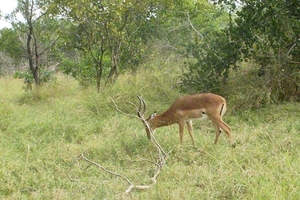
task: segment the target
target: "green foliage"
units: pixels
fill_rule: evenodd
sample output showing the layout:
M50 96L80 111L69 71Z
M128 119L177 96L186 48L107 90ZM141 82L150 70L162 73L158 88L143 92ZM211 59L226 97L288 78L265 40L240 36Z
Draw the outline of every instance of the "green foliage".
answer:
M0 30L0 52L6 53L9 56L13 59L15 63L20 63L21 59L23 55L23 51L19 42L19 39L17 34L13 29L5 28Z
M97 84L95 84L96 76L95 69L89 66L93 66L92 58L90 57L86 57L88 58L77 59L79 60L74 60L71 58L63 58L60 67L60 69L64 74L69 75L78 80L81 85L85 87L93 85L93 86ZM104 66L106 66L110 64L110 60L109 58L105 59L105 57L102 62ZM110 68L104 67L103 71L103 76L107 75L109 71L107 70Z
M80 52L80 59L79 63L86 63L90 59L89 64L74 65L78 76L81 71L86 78L85 72L88 71L90 79L96 79L88 82L97 83L100 89L100 82L114 82L120 73L132 70L136 71L144 59L149 56L145 46L152 42L152 38L159 39L165 43L167 48L171 47L177 51L182 51L188 40L196 35L199 36L193 28L200 31L215 27L220 24L220 17L224 12L219 10L215 10L213 6L206 1L186 1L182 2L162 1L155 0L136 3L135 0L116 3L113 1L103 1L99 2L89 1L61 1L57 0L51 9L55 12L59 11L73 20L63 32L67 33L63 37L65 42L60 47L66 48L70 51L75 48ZM83 8L89 8L89 12L84 12ZM109 59L109 64L105 61ZM79 69L80 65L83 69ZM93 76L90 72L94 72Z
M25 72L20 71L16 71L14 74L14 78L18 79L19 78L24 80L25 87L23 88L27 91L28 90L32 90L32 87L34 83L34 79L32 74L29 70L27 71L23 71Z
M220 93L222 88L228 78L229 71L232 66L236 66L236 62L240 56L237 51L239 45L228 40L229 34L224 31L211 33L210 37L204 39L190 44L187 49L187 53L195 58L195 62L191 61L187 63L188 67L187 72L183 74L182 79L183 83L182 85L182 89L190 93L195 92L207 92L211 91Z
M53 1L33 1L34 7L43 10L44 15L39 18L37 13L31 13L38 19L32 24L35 31L34 35L37 40L29 46L36 46L30 57L35 70L30 71L43 82L48 82L52 72L45 70L50 66L57 63L63 73L70 75L87 88L91 85L97 85L98 91L101 85L109 83L117 83L118 76L123 73L132 76L138 72L140 68L150 73L159 71L161 65L174 65L170 60L169 53L178 58L178 66L169 68L176 71L177 78L181 78L181 89L186 93L204 92L209 91L222 94L235 104L237 109L246 109L284 101L299 101L300 95L299 52L299 7L297 1L242 1L238 4L233 1L214 1L220 4L215 6L204 0L194 1L190 0L186 1L155 0L139 2L132 0L120 2L116 1L65 1L57 0ZM25 34L28 27L24 22L16 20L13 24L14 29L1 30L0 49L21 56L17 40L29 38ZM32 87L32 76L27 72L16 72L15 76L24 78L27 89ZM148 70L144 67L146 62L155 62L157 66ZM26 6L20 6L29 2L23 1L14 14L18 11L25 13ZM169 95L158 87L154 87L160 95ZM186 60L184 70L180 64ZM164 75L169 76L171 71ZM179 87L176 85L171 89Z
M56 5L66 17L72 20L71 26L66 30L66 37L68 49L75 48L80 51L80 57L84 63L90 63L87 65L82 65L83 69L75 71L85 73L86 71L93 72L89 78L94 78L90 82L96 83L98 90L100 89L100 83L105 82L115 82L119 74L128 70L137 69L141 56L141 50L143 46L139 33L139 28L145 23L148 15L147 6L150 2L137 3L134 1L114 2L116 1L67 1L56 1ZM81 8L89 8L88 13Z
M293 1L239 1L238 5L235 1L217 1L221 4L228 10L230 18L229 26L224 28L221 33L215 30L210 40L206 38L200 42L197 41L188 46L188 50L196 61L188 64L188 70L183 77L184 89L187 91L215 91L221 93L226 93L223 86L228 78L229 70L241 68L241 64L247 63L250 67L254 63L259 66L256 70L256 74L251 71L247 78L256 81L253 88L265 88L258 99L263 99L262 102L300 101L300 97L299 80L300 82L299 53L299 43L300 25L298 15L294 12L299 10L299 2ZM250 105L254 101L249 101ZM292 10L293 5L296 9ZM251 84L247 85L251 87ZM229 78L234 79L234 77Z
M244 42L244 46L243 50L245 58L251 59L260 65L257 76L264 78L264 82L276 102L294 100L299 101L300 97L299 82L300 78L299 57L299 39L300 29L299 20L289 14L290 10L286 2L283 1L254 2L247 2L240 12L237 12L238 18L235 20L237 25L233 30L233 36L237 42L241 40ZM299 2L294 2L292 6L299 7Z
M31 72L28 70L26 71L16 71L13 76L14 78L19 79L23 79L25 85L24 87L25 91L32 90L33 88L34 81L35 81L33 76ZM39 76L41 86L42 85L54 79L53 74L54 76L54 72L50 70L44 69L45 70L41 70Z
M216 8L206 0L201 0L195 1L190 0L186 1L178 1L168 4L168 6L158 7L162 9L158 9L157 18L155 18L146 25L150 28L156 31L151 36L155 38L159 38L161 40L170 48L175 52L182 54L185 50L186 46L193 41L197 41L203 38L210 37L210 32L214 29L218 30L225 25L224 24L227 19L224 14L226 14L221 10Z
M56 50L54 47L56 41L58 40L59 24L52 14L47 11L47 2L34 1L19 1L16 9L6 18L10 19L13 27L12 29L4 30L3 33L7 32L10 33L9 41L12 45L10 46L6 43L6 50L11 50L8 52L11 56L20 58L16 61L20 62L21 58L26 58L28 65L28 71L24 72L18 72L15 76L23 77L27 88L31 88L33 77L35 85L39 85L44 82L48 81L49 77L51 77L50 72L44 69L48 67L56 61L53 55ZM41 12L36 12L37 9ZM25 20L20 20L21 17ZM10 52L12 49L14 52ZM28 74L29 71L31 75Z

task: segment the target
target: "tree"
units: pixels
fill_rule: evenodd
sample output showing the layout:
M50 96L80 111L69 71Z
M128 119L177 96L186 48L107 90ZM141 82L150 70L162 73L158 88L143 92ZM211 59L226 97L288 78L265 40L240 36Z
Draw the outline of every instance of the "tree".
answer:
M222 85L226 84L228 77L229 70L233 67L237 67L237 61L240 57L238 50L241 44L228 40L229 36L228 32L223 30L219 31L214 30L214 32L210 34L210 37L206 37L199 41L195 41L194 43L190 43L187 49L188 55L192 56L193 60L187 63L188 70L182 75L181 79L183 82L182 89L191 93L198 92L212 92L221 93Z
M232 65L234 65L239 56L236 51L238 43L235 43L230 40L230 36L228 30L224 29L228 25L229 21L226 14L223 10L208 3L199 3L199 2L191 6L181 18L186 23L185 43L184 47L185 53L188 59L186 63L187 68L181 77L182 82L181 87L185 92L193 93L198 92L220 92L221 85L225 83L228 76L228 72Z
M217 52L220 61L225 61L230 59L229 65L220 65L209 65L209 72L216 75L209 81L210 83L217 82L220 77L226 78L228 69L236 67L242 61L251 61L257 63L260 67L256 75L263 78L266 86L271 94L273 101L292 100L300 100L300 77L299 73L300 67L300 58L299 41L300 35L299 10L299 1L276 1L268 0L264 1L246 0L241 0L237 1L231 0L219 0L219 5L225 6L225 9L229 12L230 22L228 26L223 29L224 37L218 37L212 42L207 43L208 46L215 46L215 50L202 52L206 58L202 56L195 59L198 61L198 67L190 68L195 71L189 70L190 74L197 70L191 81L196 80L211 74L207 74L205 68L201 64L206 64L219 59L211 56ZM200 83L200 88L195 85L198 90L203 89ZM214 73L221 70L225 73Z
M68 65L63 65L63 69L68 73L75 74L82 78L87 75L91 77L87 79L96 81L97 89L100 90L101 81L106 79L106 83L115 81L120 71L120 63L125 68L126 63L135 64L134 60L138 54L140 37L136 37L138 32L143 23L147 22L148 11L146 10L148 3L133 0L118 2L120 1L83 1L64 1L56 0L56 10L60 10L60 13L68 20L72 22L71 28L68 32L68 43L80 51L82 65L75 68L68 67L69 60L64 63Z
M244 59L253 60L260 65L257 75L263 79L271 95L273 101L294 100L300 100L300 48L299 50L300 26L299 16L300 10L300 1L269 1L241 1L242 5L241 9L237 11L237 17L235 20L235 25L232 29L231 34L235 41L243 43L243 48L241 49Z
M46 54L55 44L59 37L57 32L58 28L58 23L51 19L47 10L47 5L48 5L46 1L30 0L19 0L18 5L11 15L11 19L13 22L13 27L18 33L22 44L26 52L26 57L28 61L29 69L36 85L40 85L41 83L40 70L47 65L47 58ZM16 16L20 13L24 21L19 19Z

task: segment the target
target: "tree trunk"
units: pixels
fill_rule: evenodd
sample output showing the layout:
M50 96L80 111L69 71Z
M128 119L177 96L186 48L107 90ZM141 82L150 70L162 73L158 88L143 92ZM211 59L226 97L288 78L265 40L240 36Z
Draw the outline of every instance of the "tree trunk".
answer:
M120 55L121 41L118 41L118 42L115 46L111 48L111 67L110 72L107 79L106 84L109 83L114 83L116 80L119 74L119 71Z
M29 65L30 70L32 74L36 85L40 85L39 68L39 63L38 61L39 57L37 51L36 39L34 37L33 25L32 24L31 18L28 18L27 20L29 28L28 36L27 39L27 43L26 47L27 49L27 53ZM34 60L34 56L32 50L32 48L34 48L35 56L35 62ZM34 43L34 45L31 44Z

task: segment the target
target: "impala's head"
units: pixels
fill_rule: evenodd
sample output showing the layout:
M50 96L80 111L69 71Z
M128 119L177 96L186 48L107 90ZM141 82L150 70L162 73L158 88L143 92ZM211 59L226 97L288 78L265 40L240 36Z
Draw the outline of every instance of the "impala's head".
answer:
M139 96L137 94L137 98L139 99L140 105L139 103L139 108L137 110L137 114L139 118L140 118L143 123L144 124L148 139L151 139L151 134L155 129L156 128L153 123L152 119L155 117L156 113L154 113L147 118L145 120L144 115L144 114L146 110L146 104L144 100Z

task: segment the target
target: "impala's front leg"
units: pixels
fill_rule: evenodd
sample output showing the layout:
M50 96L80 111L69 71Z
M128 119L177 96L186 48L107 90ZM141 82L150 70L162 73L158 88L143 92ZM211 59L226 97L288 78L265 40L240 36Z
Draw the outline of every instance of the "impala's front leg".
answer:
M183 122L178 122L179 126L180 140L180 144L184 143L183 142L183 137L184 127L185 123Z

